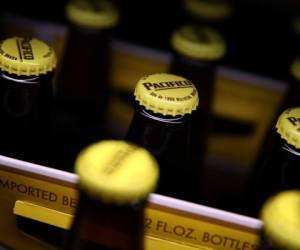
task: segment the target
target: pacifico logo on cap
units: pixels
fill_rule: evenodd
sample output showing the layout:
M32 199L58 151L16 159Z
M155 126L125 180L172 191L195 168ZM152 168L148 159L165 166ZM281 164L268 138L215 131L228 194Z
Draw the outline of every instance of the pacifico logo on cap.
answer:
M34 57L32 47L30 43L30 41L31 39L26 38L21 40L17 40L17 46L18 44L20 58L21 60L23 59L30 60L34 60Z
M300 149L300 108L298 107L294 107L286 110L280 115L277 121L276 125L277 131L281 138L288 142L290 144L299 149Z
M184 88L193 86L193 85L190 81L186 80L182 81L180 81L164 82L155 83L147 82L143 83L144 87L148 90L156 90L154 91L169 89Z
M147 109L152 111L158 113L165 115L172 115L172 116L188 114L195 110L198 104L198 93L193 83L187 79L180 76L171 74L163 73L158 73L156 74L148 75L141 78L138 82L135 89L135 97L138 102Z

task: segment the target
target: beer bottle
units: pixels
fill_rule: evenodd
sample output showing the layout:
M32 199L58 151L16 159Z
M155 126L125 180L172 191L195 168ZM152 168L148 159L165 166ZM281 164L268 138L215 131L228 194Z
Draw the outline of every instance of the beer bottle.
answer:
M300 171L298 167L300 163L300 107L294 107L285 110L279 117L276 124L276 133L274 130L272 141L273 145L270 151L266 156L261 166L258 166L253 175L253 179L250 183L246 203L247 214L257 218L259 210L262 206L263 202L269 197L278 192L289 189L300 189Z
M290 18L290 28L289 26L290 36L291 36L289 41L291 46L291 53L295 54L295 51L298 55L300 52L299 42L300 40L300 16L298 11L295 13L291 13Z
M195 147L194 149L198 155L199 163L198 161L199 167L203 164L203 159L206 152L206 143L209 130L212 125L212 107L214 92L216 73L216 68L220 59L224 56L226 49L226 45L221 35L213 29L207 27L188 24L178 27L171 36L171 44L173 55L169 71L174 74L180 75L190 80L194 84L197 89L199 97L199 105L196 111L196 118L194 123L195 127L195 137L192 139L195 140Z
M61 64L56 83L56 90L55 94L56 100L56 127L55 125L56 136L57 160L59 165L64 166L64 170L72 170L73 162L76 156L81 149L87 145L103 138L105 126L104 125L106 114L109 91L109 80L111 65L111 43L113 32L113 28L117 25L119 18L117 7L112 2L105 0L72 0L66 6L66 17L68 21L68 26L64 53Z
M263 139L261 145L258 150L256 159L255 160L253 166L254 169L259 168L264 160L265 156L270 152L273 142L274 124L276 124L276 120L284 110L293 107L300 105L300 73L299 75L300 69L300 57L298 56L293 59L293 60L289 69L288 86L287 90L284 94L281 102L279 106L274 115L274 120L270 123L270 127L266 129L266 131Z
M292 106L296 106L299 105L300 101L299 102L300 94L300 57L298 54L293 60L290 67L290 79L287 93L284 98L283 104L283 108L287 108Z
M285 190L287 191L280 192L267 199L264 204L261 210L260 217L263 223L263 227L261 233L260 250L300 250L300 191L298 190Z
M7 156L40 164L47 164L51 162L52 154L51 149L53 94L53 87L52 83L56 61L56 55L53 49L41 40L35 38L15 37L11 37L1 41L0 46L0 68L1 72L0 81L0 98L1 102L0 109L1 131L0 154Z
M276 129L274 125L275 125L278 118L283 111L291 107L297 107L300 103L300 77L299 73L300 65L300 56L296 56L292 62L289 68L288 86L287 90L284 94L282 100L277 109L274 113L274 117L271 121L269 127L267 128L263 138L261 144L258 148L256 157L253 163L252 168L250 172L247 180L248 184L246 184L246 193L251 193L252 185L255 180L258 169L260 169L265 160L266 156L271 153L272 148L276 139L274 135ZM248 206L246 203L245 211L247 211ZM241 198L243 200L245 196L243 196L243 192ZM244 213L244 211L238 211L236 212Z
M79 201L69 235L66 240L65 250L82 250L86 249L90 250L103 249L140 250L144 249L144 209L147 203L147 198L150 192L154 191L159 173L157 163L152 155L145 149L136 145L120 140L103 140L88 146L80 152L75 162L75 171L79 176Z
M133 142L148 149L156 158L160 167L160 177L157 192L161 194L191 201L196 201L197 196L198 182L197 170L194 166L194 157L191 148L193 112L196 108L198 104L198 96L197 91L192 82L180 76L166 73L158 73L144 76L137 82L134 93L135 98L134 107L134 114L126 136L126 140Z
M228 0L182 0L182 7L186 14L186 19L199 24L200 25L206 25L214 28L223 34L224 34L227 28L227 22L231 16L233 11L233 6L232 1Z

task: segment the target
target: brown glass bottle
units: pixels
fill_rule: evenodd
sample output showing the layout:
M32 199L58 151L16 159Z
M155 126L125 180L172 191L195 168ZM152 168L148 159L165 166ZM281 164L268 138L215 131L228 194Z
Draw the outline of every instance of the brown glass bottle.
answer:
M41 164L48 165L52 163L51 141L51 137L53 130L53 85L52 83L54 71L56 64L56 56L54 50L42 41L34 38L12 37L2 41L0 45L0 59L1 63L0 80L0 98L1 102L0 109L1 133L0 154L18 159Z
M280 192L273 195L266 200L261 208L260 217L263 223L263 227L261 232L260 243L260 250L293 250L300 249L300 242L299 238L300 232L300 194L299 190L285 190L287 191Z
M226 34L228 29L230 18L234 10L234 6L233 1L227 0L182 0L182 7L186 15L186 20L189 20L190 22L197 23L198 25L211 27L217 30L226 37Z
M198 174L197 170L194 166L194 155L192 155L192 129L193 115L192 111L196 109L198 102L198 98L197 91L192 83L188 80L182 77L171 74L160 73L146 76L141 78L138 82L135 89L135 106L134 114L125 139L142 146L149 150L156 158L160 167L160 177L157 192L161 194L191 201L196 201L199 199L198 194Z
M171 37L171 45L173 53L173 56L169 70L171 73L183 76L193 82L198 91L199 99L199 105L196 111L196 118L194 124L195 135L193 139L195 147L193 149L198 156L198 161L199 169L203 164L203 162L206 151L207 143L207 137L212 125L212 106L213 102L216 78L216 68L220 59L222 58L225 53L225 42L220 34L216 31L210 28L193 25L183 25L174 31Z
M295 107L300 105L300 77L299 73L300 65L300 61L299 57L295 57L291 65L289 72L290 72L288 82L288 88L276 112L275 111L274 119L270 122L270 126L266 130L265 134L257 151L257 155L254 161L251 172L249 174L247 188L246 192L251 192L251 190L253 183L252 183L256 177L257 172L261 167L266 159L267 155L271 154L272 149L277 140L277 136L273 136L276 134L276 129L275 125L278 118L281 114L285 110L291 107ZM241 198L242 200L245 198Z
M284 96L279 112L280 112L290 107L297 106L299 105L300 101L299 102L300 94L300 57L298 54L292 61L289 72L290 72L288 82L288 88L286 93Z
M64 170L72 170L73 162L77 154L82 148L91 143L101 139L105 136L105 121L109 91L109 81L111 65L111 50L112 30L118 21L119 17L116 7L111 2L104 0L89 1L73 0L66 5L66 15L68 22L68 27L65 45L65 49L56 83L56 132L57 158L58 164L64 166Z
M295 107L300 105L300 74L299 76L300 68L300 56L295 57L291 64L289 72L290 72L288 81L287 85L288 85L287 91L284 94L281 102L279 106L274 115L274 118L270 125L266 130L264 137L262 140L261 145L258 150L256 158L253 164L253 169L259 168L264 160L266 155L270 153L271 148L274 143L273 142L275 130L276 130L274 125L277 119L283 111L291 107Z
M256 168L248 188L248 193L245 197L244 205L245 209L244 213L253 217L257 217L261 207L267 198L275 194L275 193L289 189L300 189L300 172L299 168L300 160L300 147L299 143L300 137L299 129L300 113L300 108L296 107L285 110L279 117L276 124L276 129L272 136L272 140L273 144L269 153L265 155L265 158L261 165Z
M144 212L149 193L155 190L156 183L158 176L158 167L156 162L152 155L143 148L137 146L124 141L104 140L98 143L95 143L89 146L80 153L75 164L75 172L80 176L79 190L80 194L79 201L71 229L64 248L66 250L86 250L103 249L108 250L112 249L117 250L144 250Z
M290 50L292 54L292 55L300 53L299 40L300 42L300 18L299 11L298 9L294 9L297 11L293 13L291 13L290 18L290 25L289 29L291 36L289 42L290 40Z

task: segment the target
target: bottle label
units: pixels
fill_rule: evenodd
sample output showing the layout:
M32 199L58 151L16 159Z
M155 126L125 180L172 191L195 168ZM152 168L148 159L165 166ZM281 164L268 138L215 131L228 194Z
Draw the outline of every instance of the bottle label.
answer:
M146 246L152 237L152 239L166 240L165 244L179 244L184 249L189 246L199 249L206 248L220 250L228 249L235 250L243 250L258 249L259 236L262 225L260 221L255 219L221 211L207 207L193 204L191 209L191 204L178 200L152 194L149 199L149 203L146 208L145 219L145 226ZM21 248L25 244L32 249L40 249L40 242L29 236L24 236L24 234L16 228L14 210L16 201L26 201L41 206L42 211L52 210L59 211L62 215L68 217L64 220L66 225L61 225L56 218L50 224L62 228L70 228L74 212L77 205L77 192L76 187L78 180L76 175L69 173L46 168L28 163L11 159L8 160L4 157L0 156L0 233L0 241L9 246L15 248ZM40 217L36 219L37 213L31 214L31 219L35 219L45 223ZM42 218L52 218L49 212ZM20 215L21 211L17 214Z
M150 203L150 206L147 210L145 222L145 229L146 235L154 237L168 240L171 242L175 242L189 245L197 248L206 247L210 247L213 249L222 249L243 250L258 249L258 235L254 232L245 228L241 228L228 224L216 221L203 217L200 218L187 213L185 215L176 213L176 210L165 211L161 208L159 209L155 207L152 208Z

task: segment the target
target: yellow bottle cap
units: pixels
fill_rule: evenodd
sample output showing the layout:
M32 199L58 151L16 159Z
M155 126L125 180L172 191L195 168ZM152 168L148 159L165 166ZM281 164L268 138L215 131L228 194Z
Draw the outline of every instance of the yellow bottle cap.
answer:
M276 124L277 131L283 140L284 139L288 143L299 149L300 149L300 107L293 107L295 108L290 108L284 111L279 117Z
M300 196L300 191L292 190L284 191L268 199L263 206L261 212L260 216L264 224L264 230L267 236L269 237L277 244L282 247L280 249L296 250L300 249Z
M53 70L56 66L57 59L54 50L45 43L35 38L12 37L5 40L1 41L0 46L0 67L2 71L6 71L11 74L33 76L44 74Z
M174 31L171 37L171 44L174 50L181 54L191 58L203 60L216 60L221 59L225 55L226 49L226 44L224 40L220 34L215 30L211 28L207 27L201 27L193 25L185 25L180 27Z
M66 15L69 20L74 23L78 25L85 26L90 28L94 28L101 29L110 28L118 24L119 18L119 13L116 7L112 2L104 0L72 0L66 7Z
M190 113L197 108L199 100L198 97L198 93L193 83L183 77L171 74L163 73L158 73L145 76L140 79L137 84L134 92L135 98L139 103L141 105L155 113L159 113L163 115L173 115L171 116L184 115Z
M138 200L145 199L149 193L155 190L159 172L157 162L147 150L141 147L119 140L103 140L103 141L92 144L81 151L76 159L75 166L75 172L79 175L80 185L91 197L100 198L103 202L121 204L128 204Z
M291 70L290 68L292 76L299 81L300 81L300 57L296 57L298 58L295 58L291 65Z
M224 0L184 0L183 3L183 7L187 12L188 13L195 18L202 18L207 20L216 21L222 20L227 18L232 14L233 8L232 4L228 1Z

